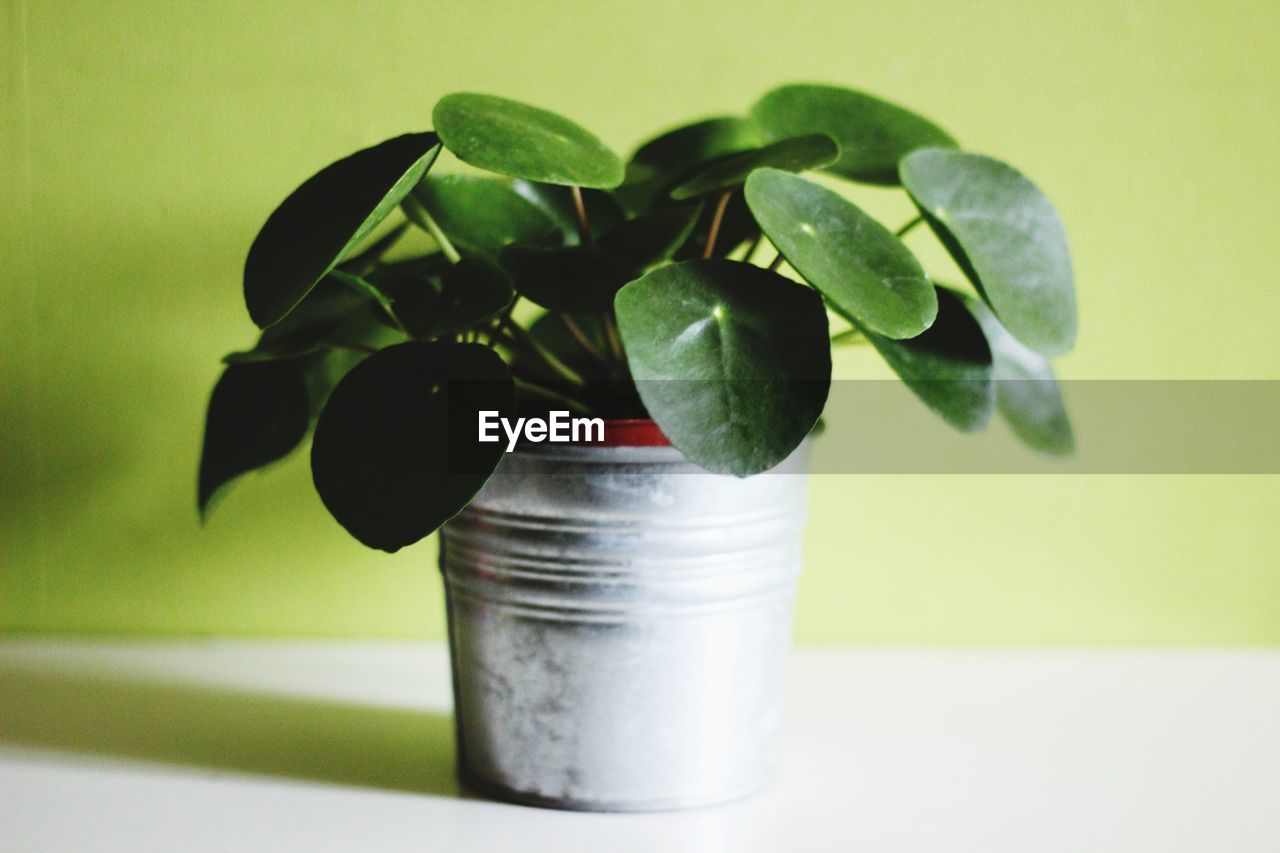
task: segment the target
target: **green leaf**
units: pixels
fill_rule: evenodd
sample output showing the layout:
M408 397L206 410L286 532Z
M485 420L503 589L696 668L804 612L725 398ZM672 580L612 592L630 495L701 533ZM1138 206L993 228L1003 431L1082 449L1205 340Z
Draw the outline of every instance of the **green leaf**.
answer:
M864 329L864 334L893 370L922 402L951 425L963 432L983 431L989 422L995 399L992 377L992 354L981 327L965 307L961 297L952 291L940 288L937 295L938 311L936 320L929 329L917 337L906 340L892 340Z
M356 255L351 256L337 265L335 269L352 275L363 276L375 267L384 255L395 245L408 229L409 223L401 222Z
M248 363L296 358L336 347L379 348L404 341L405 334L387 328L385 311L378 311L379 303L385 308L389 300L385 286L335 268L312 291L297 308L279 323L262 331L253 350L229 353L223 360L227 364ZM384 267L374 269L370 275L382 281Z
M368 352L344 348L335 348L318 352L299 358L295 362L304 375L309 402L309 413L311 426L317 420L332 391L346 374L357 365L370 356ZM401 338L397 343L403 343L405 339Z
M580 243L578 217L571 187L520 180L515 180L512 185L513 190L536 206L554 221L560 232L564 245L574 246ZM618 226L626 220L625 214L617 201L609 191L586 189L581 191L591 233L597 234L604 233Z
M965 304L981 326L992 352L997 409L1018 437L1032 449L1051 455L1070 455L1074 450L1073 431L1049 360L1017 341L1003 326L986 304L979 299L965 297Z
M678 201L741 185L755 169L767 167L790 172L798 172L825 166L835 162L839 155L839 149L830 136L814 134L781 140L761 148L728 156L709 164L671 191L671 197Z
M768 92L750 111L769 139L782 139L804 134L823 133L833 138L840 147L840 157L827 171L848 179L875 184L894 185L898 184L898 161L914 149L928 146L955 147L956 141L943 130L924 118L901 107L856 90L822 85L787 85Z
M596 137L575 123L554 113L518 102L490 95L460 93L446 96L436 104L433 113L435 127L445 146L461 160L479 168L513 177L546 183L607 189L619 185L625 176L622 161Z
M514 385L503 361L487 347L471 344L412 342L384 349L353 368L332 392L316 426L311 455L313 479L320 497L333 516L357 539L368 546L392 553L425 537L463 508L483 485L501 459L505 444L478 442L478 413L484 409L508 418L514 413Z
M572 313L596 313L608 311L619 288L633 278L633 272L620 262L595 246L577 246L559 249L543 249L512 245L501 253L501 264L511 276L517 291L533 302L552 311Z
M763 142L758 126L751 120L738 116L721 116L706 119L674 128L644 142L633 153L628 164L628 181L645 180L664 175L676 179L686 176L710 162L729 155L758 148Z
M338 331L356 315L369 307L369 299L347 287L331 276L325 276L291 313L278 323L263 330L253 350L229 354L223 360L228 364L278 360L296 357L324 349L337 337Z
M556 223L537 206L524 198L508 183L496 179L470 175L453 174L425 178L411 194L431 215L451 242L461 251L493 257L504 247L513 243L540 245L555 245Z
M446 256L440 251L428 255L403 259L397 261L380 263L364 277L371 283L385 289L389 282L419 282L426 281L441 274L452 265Z
M758 126L750 120L734 116L712 118L676 128L646 142L636 150L627 166L625 183L617 190L618 197L633 211L648 210L657 202L667 197L670 190L707 164L726 156L757 148L763 143Z
M746 202L765 233L796 270L828 299L834 309L846 318L885 337L898 339L916 336L931 325L938 309L934 289L917 260L899 239L855 205L834 192L792 174L764 168L753 173L746 184Z
M333 163L302 183L270 216L250 247L244 270L244 295L250 316L259 327L267 327L287 316L344 256L363 241L423 177L439 151L439 140L434 133L418 133L397 137Z
M1060 355L1073 347L1077 324L1072 267L1064 229L1049 200L1027 179L1011 167L986 156L941 149L927 149L913 153L900 164L903 183L926 220L1006 328L1025 345L1045 355Z
M330 277L362 296L380 305L387 310L391 310L392 299L376 286L359 276L336 269L330 272Z
M615 307L630 366L644 405L672 443L694 462L710 471L745 476L769 469L785 459L809 433L820 414L829 389L831 364L826 313L818 294L773 272L739 262L711 258L659 267L619 291Z
M295 364L288 362L266 362L255 364L234 364L227 367L214 387L208 407L197 487L197 506L203 520L220 490L241 475L284 457L303 440L309 425L307 390L303 375Z
M617 258L632 269L641 270L669 258L691 235L702 211L702 204L685 205L661 209L644 214L622 224L601 236L597 243L600 249Z
M503 312L514 301L515 293L510 276L494 263L477 257L464 257L455 265L446 270L438 283L434 281L397 283L388 291L392 299L392 311L412 336L423 339L438 338L471 329Z

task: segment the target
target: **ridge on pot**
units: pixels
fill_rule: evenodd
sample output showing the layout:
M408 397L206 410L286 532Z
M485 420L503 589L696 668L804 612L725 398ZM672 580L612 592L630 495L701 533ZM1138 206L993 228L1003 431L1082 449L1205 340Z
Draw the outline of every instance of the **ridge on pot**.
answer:
M628 811L689 807L737 798L766 785L775 767L784 664L789 642L795 578L800 568L808 444L771 472L744 479L701 471L670 446L527 445L506 458L477 498L442 530L441 568L445 577L456 707L460 774L467 785L509 800L563 808Z

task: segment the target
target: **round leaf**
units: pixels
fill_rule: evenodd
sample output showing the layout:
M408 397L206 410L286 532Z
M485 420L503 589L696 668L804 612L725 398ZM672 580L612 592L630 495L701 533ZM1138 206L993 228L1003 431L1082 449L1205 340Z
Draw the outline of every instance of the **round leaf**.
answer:
M501 264L511 276L517 291L534 303L553 311L572 313L596 313L608 311L619 288L634 277L632 271L619 261L595 246L576 246L558 249L541 249L533 247L510 246L501 255Z
M992 351L997 409L1016 435L1029 447L1050 455L1068 455L1074 451L1074 436L1052 367L1046 358L1020 343L1003 326L985 303L976 298L965 298L965 305L979 322Z
M422 282L441 274L449 268L452 264L442 252L436 252L431 254L394 261L380 263L364 277L370 282L385 289L390 282Z
M675 181L688 175L710 162L729 155L758 148L763 143L758 126L748 119L736 116L726 116L707 119L668 131L642 144L633 154L627 168L627 184L662 177Z
M331 276L325 276L294 310L278 323L263 330L254 348L248 351L233 353L223 358L226 363L269 361L298 356L324 349L332 339L336 331L356 313L368 306L368 299L346 287Z
M198 478L197 505L203 519L216 494L225 486L241 475L284 457L303 440L309 425L307 388L302 372L292 362L264 362L252 364L234 364L227 367L215 386L209 402Z
M478 413L485 409L510 418L514 412L514 385L505 365L489 348L473 344L412 342L384 349L353 368L332 392L316 426L311 456L314 485L331 513L358 541L390 553L424 538L463 508L484 484L502 457L504 444L478 442Z
M910 340L893 340L863 329L869 341L913 393L933 411L954 427L964 432L982 431L989 422L995 399L992 377L992 354L981 327L966 309L960 296L946 289L938 289L938 317L927 331Z
M361 242L392 211L425 174L439 150L439 140L433 132L399 136L335 162L307 180L285 199L266 221L249 250L244 269L244 294L249 314L258 327L267 327L284 318L341 259Z
M310 422L314 425L332 391L347 373L371 354L365 351L345 348L334 348L308 355L295 361L305 378L309 403ZM395 343L404 343L402 338Z
M822 85L787 85L769 92L752 109L751 113L770 139L782 139L803 134L824 133L833 138L840 147L840 157L827 171L852 180L877 184L894 185L898 183L898 160L915 149L930 146L955 147L956 143L945 131L911 111L856 90Z
M646 408L675 446L694 462L710 471L745 476L769 469L785 459L811 431L822 410L829 389L831 365L826 314L818 294L773 272L739 262L711 258L659 267L619 291L615 305L629 365Z
M764 168L753 173L746 184L746 198L752 212L771 242L784 254L788 262L829 300L833 308L846 318L885 337L898 339L916 336L931 325L938 309L934 289L917 260L899 239L855 205L834 192L792 174Z
M381 289L367 280L357 275L352 274L336 268L330 274L331 278L369 300L375 302L387 310L391 309L392 299Z
M356 276L364 275L377 266L380 261L401 238L409 228L409 222L401 222L355 255L349 256L334 268Z
M839 149L830 136L815 134L781 140L765 147L728 156L706 166L670 192L673 199L682 200L742 184L754 170L766 167L792 172L804 171L831 164L839 157Z
M657 201L666 197L670 189L710 162L729 155L758 148L763 143L758 126L750 120L732 115L708 119L674 129L646 142L636 150L626 168L626 181L616 192L631 210L647 210Z
M523 197L505 181L472 175L453 174L425 178L411 194L431 215L448 238L462 251L483 255L495 256L503 247L513 243L547 245L557 229L552 219L537 206Z
M1067 352L1075 341L1077 319L1072 268L1064 229L1051 203L1031 182L1011 167L986 156L942 149L928 149L913 153L901 163L902 182L929 224L1005 326L1020 341L1045 356Z
M630 268L642 270L660 261L668 259L691 235L702 211L702 204L692 204L656 210L639 216L622 224L601 236L597 244L602 250L617 258Z
M460 159L476 167L518 178L547 183L608 189L619 185L625 176L622 161L596 137L575 123L554 113L518 102L490 95L459 93L443 97L434 108L433 121L444 145Z
M465 257L445 271L438 284L434 281L400 281L388 286L387 292L392 301L391 309L411 336L426 339L442 337L473 328L505 310L514 300L515 292L509 275L494 263L477 257Z

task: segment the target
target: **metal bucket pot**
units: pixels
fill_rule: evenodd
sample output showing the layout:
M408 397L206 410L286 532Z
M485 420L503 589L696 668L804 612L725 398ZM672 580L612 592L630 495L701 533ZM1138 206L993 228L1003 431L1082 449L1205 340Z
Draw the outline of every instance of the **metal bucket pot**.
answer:
M691 807L737 798L764 786L772 775L806 499L807 443L774 471L746 479L710 474L694 466L672 447L532 445L508 455L478 497L443 529L441 565L446 581L461 779L480 792L524 803L581 810L634 811Z

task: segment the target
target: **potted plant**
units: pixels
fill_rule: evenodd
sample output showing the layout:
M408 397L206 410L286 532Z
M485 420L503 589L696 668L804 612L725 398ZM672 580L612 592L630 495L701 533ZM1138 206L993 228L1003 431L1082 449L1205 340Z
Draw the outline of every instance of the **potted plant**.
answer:
M210 399L197 491L202 516L225 484L288 454L310 435L314 487L335 519L363 544L392 553L441 528L462 775L481 790L527 802L585 809L650 809L714 802L745 793L769 778L804 510L806 450L828 397L832 343L871 345L929 409L960 430L981 431L997 409L1028 444L1048 453L1069 452L1073 440L1048 360L1073 346L1077 316L1065 235L1049 200L1015 169L989 157L963 151L946 131L910 111L855 90L794 84L767 93L746 116L713 118L674 129L643 144L625 163L587 130L551 112L488 95L450 94L434 106L434 130L397 137L333 163L303 183L272 213L248 250L243 295L260 335L252 349L231 354ZM808 172L905 190L919 213L894 232ZM967 290L937 285L900 238L918 224L931 230L968 278ZM434 172L441 150L488 174ZM421 252L402 250L423 233Z

